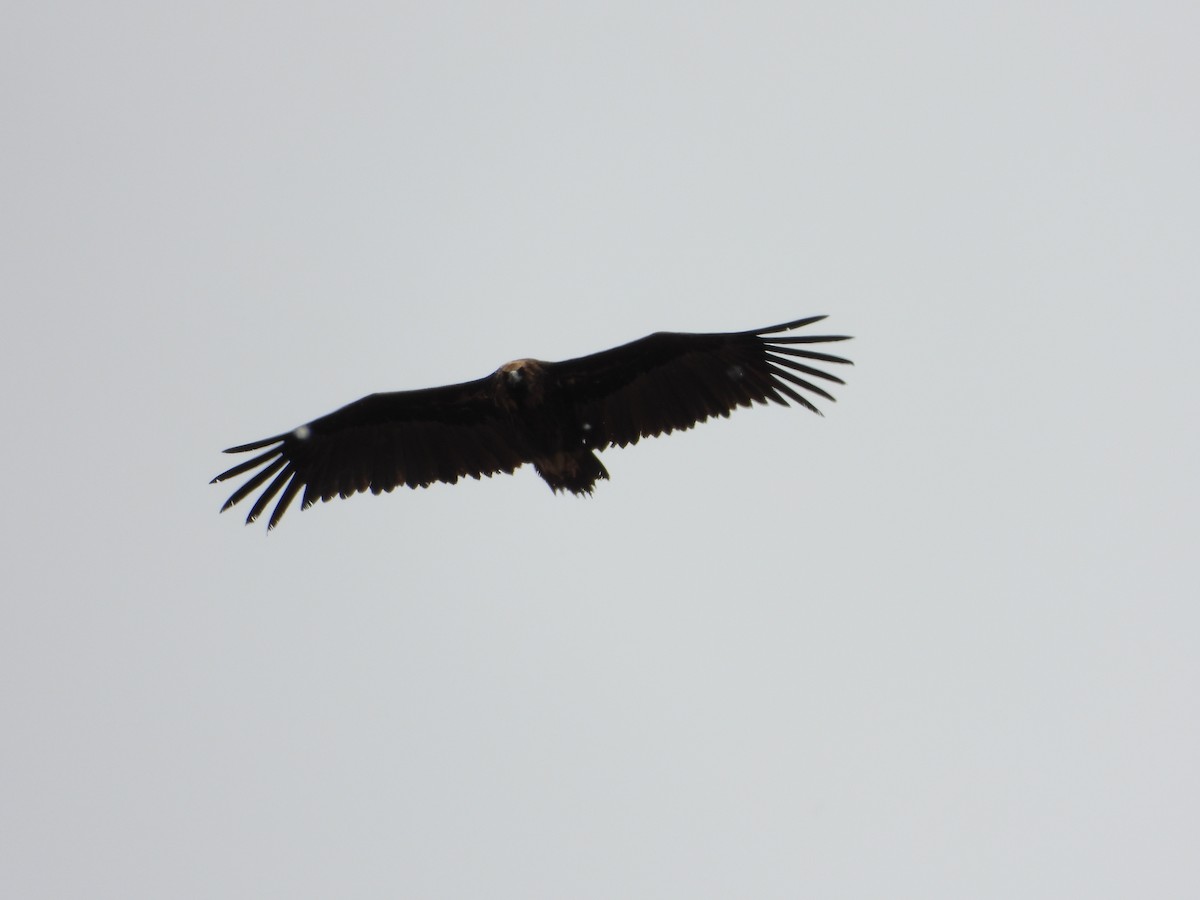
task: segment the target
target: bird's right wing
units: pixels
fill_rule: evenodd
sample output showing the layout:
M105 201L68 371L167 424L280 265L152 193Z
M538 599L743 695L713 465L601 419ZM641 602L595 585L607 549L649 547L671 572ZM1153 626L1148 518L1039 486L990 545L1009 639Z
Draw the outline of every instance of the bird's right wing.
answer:
M257 519L274 497L283 491L270 516L268 529L274 528L302 488L302 507L359 492L389 492L398 486L423 487L437 481L453 483L462 477L511 473L529 458L520 438L489 397L489 378L472 382L422 390L373 394L286 433L227 449L226 453L266 451L215 476L213 484L259 469L228 498L221 511L232 507L266 484L247 515L247 525Z

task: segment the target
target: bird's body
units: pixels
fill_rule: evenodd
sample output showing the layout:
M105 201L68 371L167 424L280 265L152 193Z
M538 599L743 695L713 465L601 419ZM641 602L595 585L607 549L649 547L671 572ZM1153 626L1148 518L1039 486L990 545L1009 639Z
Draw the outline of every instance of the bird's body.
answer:
M529 462L553 490L590 495L597 481L610 477L594 451L686 428L715 415L726 416L736 407L771 401L788 406L786 397L817 413L818 409L796 387L830 400L833 396L801 375L842 383L840 379L811 365L811 361L849 363L846 359L794 346L843 340L843 336L771 336L819 321L822 315L753 331L717 334L658 333L601 353L561 362L522 359L507 363L488 376L471 382L421 390L372 394L290 432L224 451L230 453L266 451L212 479L217 483L262 467L222 507L228 509L267 483L246 519L252 523L282 491L267 526L273 529L300 490L304 490L302 506L363 491L388 492L401 485L414 487L512 471Z

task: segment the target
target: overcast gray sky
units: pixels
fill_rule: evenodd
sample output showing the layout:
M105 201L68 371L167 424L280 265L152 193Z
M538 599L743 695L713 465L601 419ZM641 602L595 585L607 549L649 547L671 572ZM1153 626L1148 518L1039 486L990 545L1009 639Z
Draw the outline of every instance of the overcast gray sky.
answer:
M559 4L16 2L0 37L3 468L7 475L0 636L0 895L16 898L512 897L517 898L1159 898L1200 896L1200 682L1197 547L1200 232L1198 7L1187 3ZM589 500L553 496L534 473L294 510L274 534L216 511L229 491L206 483L230 461L219 449L285 430L367 393L477 378L514 357L570 358L660 330L740 330L823 312L857 364L825 416L765 407L603 458L613 477Z

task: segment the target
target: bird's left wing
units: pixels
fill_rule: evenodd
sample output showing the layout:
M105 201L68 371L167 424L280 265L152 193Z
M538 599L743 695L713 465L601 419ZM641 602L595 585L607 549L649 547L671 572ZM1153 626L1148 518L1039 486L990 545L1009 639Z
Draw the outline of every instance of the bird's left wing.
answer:
M823 320L823 315L744 332L699 334L660 332L604 352L548 365L548 370L576 411L582 442L594 446L626 446L643 438L688 428L713 416L727 416L734 408L772 401L786 406L789 399L814 412L820 412L806 394L832 401L833 396L816 382L843 383L841 379L821 368L819 364L850 364L848 359L811 349L811 345L847 340L844 335L789 335L783 334Z
M256 520L275 496L282 493L270 516L268 529L274 528L302 488L302 507L363 491L388 492L399 486L423 487L437 481L454 483L461 477L511 473L529 458L520 438L489 397L489 378L472 382L422 390L372 394L290 432L228 449L226 453L266 451L216 476L212 483L225 481L263 467L229 497L221 511L230 508L266 484L247 515L247 524Z

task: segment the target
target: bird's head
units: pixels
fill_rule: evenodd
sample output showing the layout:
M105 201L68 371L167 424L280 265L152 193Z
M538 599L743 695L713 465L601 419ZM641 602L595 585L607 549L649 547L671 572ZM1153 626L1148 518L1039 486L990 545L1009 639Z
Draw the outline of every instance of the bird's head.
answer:
M520 385L537 379L543 370L540 364L535 359L519 359L506 363L497 371L509 385Z
M520 359L504 364L496 373L496 384L505 399L501 401L505 406L522 405L539 402L542 396L543 388L541 377L544 373L542 366L534 359Z

